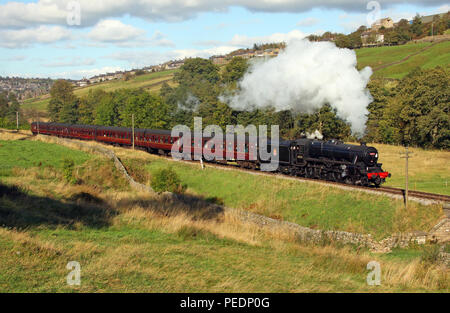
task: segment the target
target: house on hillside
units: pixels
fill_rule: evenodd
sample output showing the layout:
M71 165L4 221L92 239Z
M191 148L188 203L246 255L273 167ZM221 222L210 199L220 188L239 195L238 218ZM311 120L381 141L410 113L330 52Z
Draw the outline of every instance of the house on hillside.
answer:
M166 70L178 69L179 68L184 65L184 60L178 60L176 61L170 61L163 64L163 68Z
M91 82L85 78L84 78L81 80L76 82L76 85L79 87L85 87Z
M227 63L227 60L225 56L213 56L209 59L216 65L223 65Z
M372 24L371 29L371 30L376 31L380 30L383 27L387 29L392 28L394 27L394 23L392 19L389 17L387 17L379 20Z
M366 31L361 34L361 39L363 47L367 47L379 45L384 43L384 34L377 33L372 31Z

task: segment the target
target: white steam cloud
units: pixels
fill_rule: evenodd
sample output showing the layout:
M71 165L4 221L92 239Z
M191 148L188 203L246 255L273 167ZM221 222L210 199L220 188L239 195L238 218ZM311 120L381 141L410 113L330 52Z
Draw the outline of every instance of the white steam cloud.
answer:
M368 112L367 107L372 100L370 93L366 87L372 73L371 67L367 67L360 71L356 69L357 61L355 51L337 48L334 43L326 42L310 42L306 40L292 41L278 57L262 62L258 62L252 65L239 84L239 91L232 95L222 96L220 99L236 109L246 110L254 108L275 107L276 111L291 110L295 112L310 113L328 103L337 110L337 115L345 121L351 124L352 132L356 135L363 135Z

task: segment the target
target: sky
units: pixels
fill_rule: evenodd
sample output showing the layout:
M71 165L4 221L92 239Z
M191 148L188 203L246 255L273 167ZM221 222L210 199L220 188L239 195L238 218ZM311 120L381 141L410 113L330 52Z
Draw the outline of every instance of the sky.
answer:
M227 53L240 48L252 47L254 43L290 41L300 39L310 34L320 34L326 31L349 33L364 25L368 26L378 18L390 17L397 21L403 18L410 19L418 13L424 15L447 12L450 8L448 2L439 0L381 0L377 1L357 0L113 0L46 0L10 1L0 0L0 76L41 77L77 79L88 78L98 74L159 64L169 60L182 59L186 57L206 57Z

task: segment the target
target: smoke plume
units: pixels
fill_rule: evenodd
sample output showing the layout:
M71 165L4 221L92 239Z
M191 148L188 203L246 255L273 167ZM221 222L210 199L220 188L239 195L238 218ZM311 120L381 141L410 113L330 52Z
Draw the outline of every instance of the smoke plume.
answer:
M368 112L367 107L372 100L370 93L366 88L372 73L371 67L367 67L360 71L356 69L357 61L355 51L337 48L334 43L326 42L310 42L306 40L292 41L284 51L280 53L278 57L269 59L263 62L257 62L252 65L239 83L239 91L232 95L223 95L220 99L236 109L247 110L272 106L278 111L285 110L291 110L295 112L310 113L328 103L337 110L337 115L345 121L351 124L352 132L356 135L363 135Z

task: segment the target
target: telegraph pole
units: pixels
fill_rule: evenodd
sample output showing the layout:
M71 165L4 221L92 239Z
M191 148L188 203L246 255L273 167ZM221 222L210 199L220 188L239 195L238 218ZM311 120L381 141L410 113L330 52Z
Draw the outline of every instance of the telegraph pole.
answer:
M408 192L409 188L408 171L408 161L412 154L408 151L408 147L404 148L407 149L404 151L406 152L400 153L405 155L400 158L405 158L406 163L405 166L405 209L409 208L408 207Z
M20 112L16 111L16 127L17 133L19 130L19 113Z
M132 143L132 147L134 151L135 148L135 137L134 122L134 114L132 114L132 138L133 136Z

